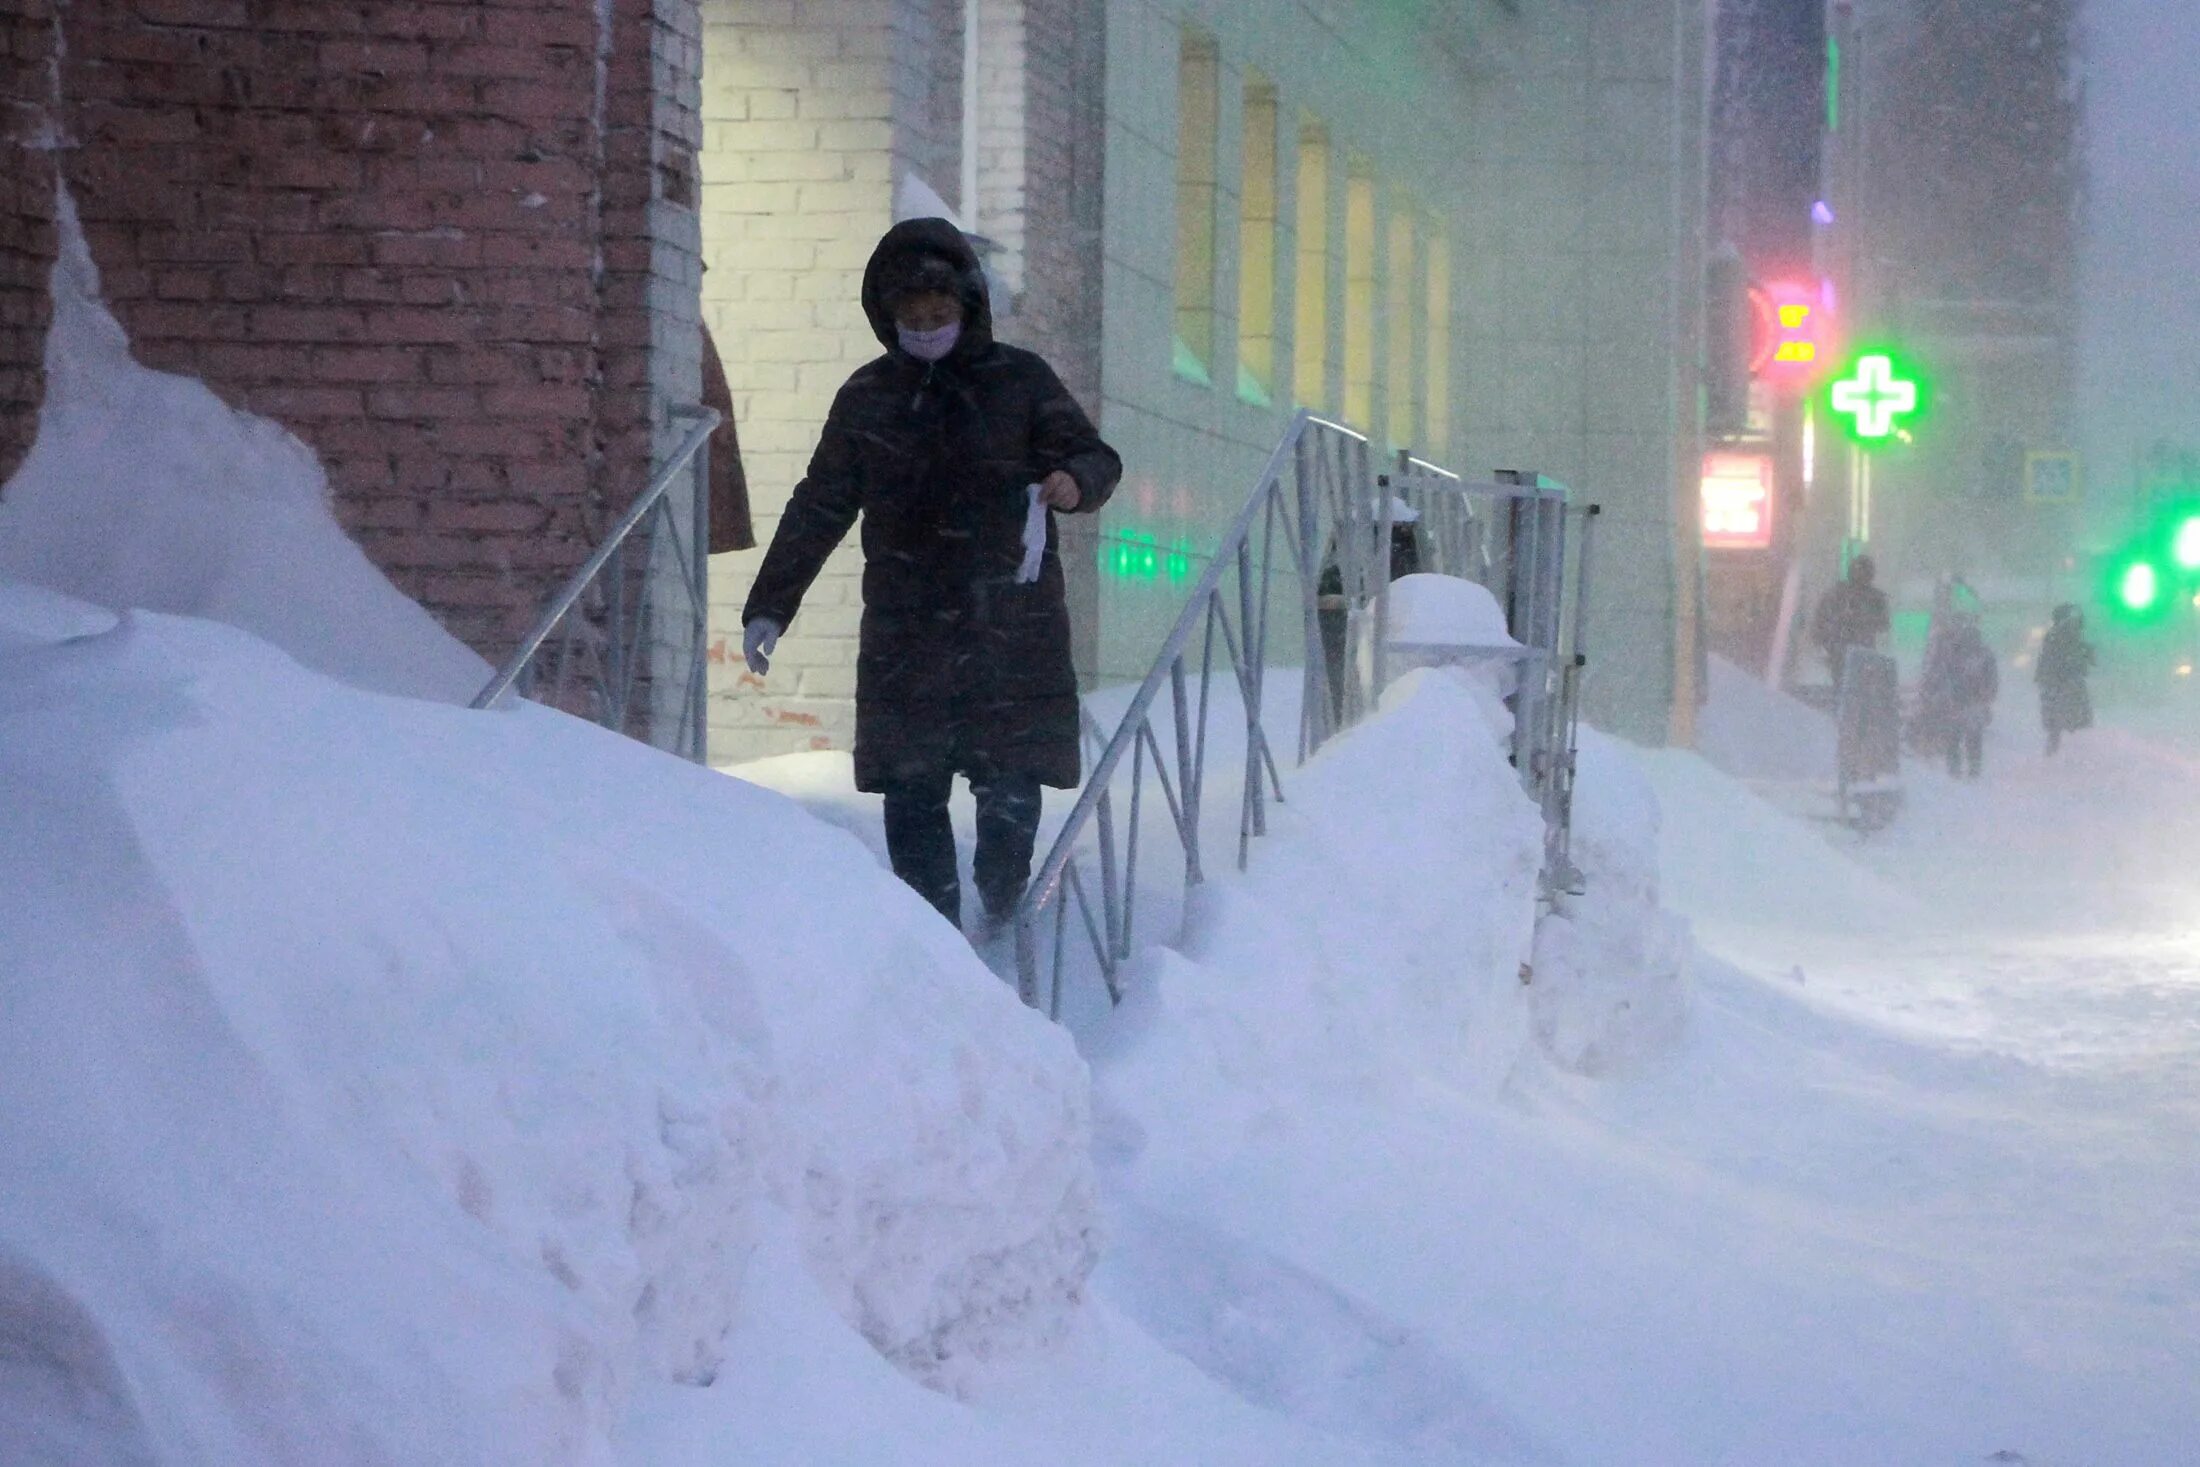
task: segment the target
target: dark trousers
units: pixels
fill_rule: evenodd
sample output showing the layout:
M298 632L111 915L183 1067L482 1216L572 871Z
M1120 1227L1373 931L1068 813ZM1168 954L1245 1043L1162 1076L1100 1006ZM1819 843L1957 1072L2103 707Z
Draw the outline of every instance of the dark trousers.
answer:
M891 785L884 794L885 834L893 872L939 910L952 923L960 925L961 889L948 802L953 775L945 769ZM988 916L1003 920L1012 913L1029 879L1041 806L1040 784L1036 776L995 775L971 782L976 804L975 882Z
M1948 737L1947 762L1952 777L1978 777L1982 770L1984 730L1972 730L1957 728L1950 730Z

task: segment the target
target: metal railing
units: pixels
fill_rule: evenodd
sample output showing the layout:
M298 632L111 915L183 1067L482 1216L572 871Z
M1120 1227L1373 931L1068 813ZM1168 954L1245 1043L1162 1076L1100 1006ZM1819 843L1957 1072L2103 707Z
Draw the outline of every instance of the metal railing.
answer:
M721 416L713 408L683 408L673 415L689 425L680 442L592 553L549 600L525 636L470 706L488 709L509 692L567 709L621 733L631 734L697 763L705 759L707 738L708 557L709 535L708 441ZM686 477L693 497L683 506L671 492ZM555 647L546 675L542 653Z
M1379 482L1393 498L1416 513L1428 568L1481 583L1498 598L1513 647L1415 649L1387 636L1387 610L1376 613L1386 629L1377 639L1373 661L1377 693L1387 684L1390 659L1398 653L1424 651L1453 659L1464 653L1513 661L1517 667L1512 758L1527 791L1544 815L1547 843L1543 872L1545 897L1579 889L1582 877L1571 858L1572 798L1578 755L1582 679L1587 663L1587 597L1591 581L1591 547L1601 505L1573 503L1566 489L1530 471L1499 471L1491 483L1475 483L1403 453L1396 468ZM1379 609L1389 596L1387 583L1376 592Z
M1379 473L1365 435L1304 410L1295 416L1194 586L1121 720L1091 762L1089 776L1014 915L1017 981L1024 1002L1039 1007L1043 955L1051 980L1045 1008L1059 1018L1073 911L1112 1002L1121 1001L1121 969L1134 950L1148 772L1164 803L1188 891L1206 879L1202 819L1217 651L1242 704L1245 743L1235 856L1241 871L1267 825L1267 804L1284 798L1276 746L1264 718L1264 691L1278 632L1302 658L1296 762L1376 708L1388 679L1389 592L1400 501L1418 515L1419 568L1481 581L1497 595L1520 647L1483 649L1519 664L1513 757L1547 821L1546 886L1575 882L1568 850L1588 538L1567 530L1595 512L1571 509L1564 490L1527 473L1480 485L1405 454L1392 472ZM1128 782L1120 821L1117 785L1128 761ZM1167 693L1166 738L1155 713Z

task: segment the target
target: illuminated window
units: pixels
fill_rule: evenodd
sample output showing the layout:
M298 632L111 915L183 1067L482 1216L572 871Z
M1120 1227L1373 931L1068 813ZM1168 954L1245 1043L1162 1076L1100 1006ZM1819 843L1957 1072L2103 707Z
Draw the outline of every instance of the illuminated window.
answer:
M1255 75L1245 85L1243 108L1244 133L1240 217L1239 365L1237 391L1241 398L1262 406L1271 405L1276 353L1276 264L1279 217L1278 190L1278 111L1275 87Z
M1386 384L1390 442L1396 447L1419 447L1417 406L1419 363L1416 357L1413 318L1418 299L1416 271L1416 232L1414 215L1403 205L1393 212L1389 227L1385 328L1387 351Z
M1428 223L1425 249L1427 306L1426 315L1426 363L1424 379L1424 419L1427 450L1441 462L1451 455L1449 407L1451 352L1451 264L1448 238L1440 224Z
M1372 426L1376 354L1376 187L1372 175L1356 162L1349 173L1346 186L1344 340L1344 415L1351 425L1365 429Z
M1294 391L1299 404L1320 410L1328 408L1330 161L1330 148L1326 132L1317 124L1307 121L1300 129L1297 176L1294 330Z
M1218 58L1213 38L1187 28L1180 43L1177 185L1177 242L1175 266L1175 367L1180 374L1202 383L1211 383L1214 355L1216 194L1217 188Z

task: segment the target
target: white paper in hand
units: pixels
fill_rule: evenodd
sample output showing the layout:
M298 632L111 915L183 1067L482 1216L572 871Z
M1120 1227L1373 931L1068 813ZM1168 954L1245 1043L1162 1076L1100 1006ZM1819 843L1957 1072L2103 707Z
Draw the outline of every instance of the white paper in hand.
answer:
M1048 508L1041 498L1042 489L1039 484L1027 485L1028 507L1022 535L1023 555L1016 578L1018 584L1033 584L1039 578L1046 546Z

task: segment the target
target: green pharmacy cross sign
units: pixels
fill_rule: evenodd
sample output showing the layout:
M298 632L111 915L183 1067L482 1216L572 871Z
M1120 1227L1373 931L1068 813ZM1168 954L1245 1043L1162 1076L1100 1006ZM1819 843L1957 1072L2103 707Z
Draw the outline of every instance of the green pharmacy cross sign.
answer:
M1881 351L1857 356L1847 373L1832 381L1827 392L1833 414L1842 421L1847 434L1865 447L1880 447L1897 438L1908 440L1901 421L1920 413L1924 393L1918 377L1901 369L1892 355Z

